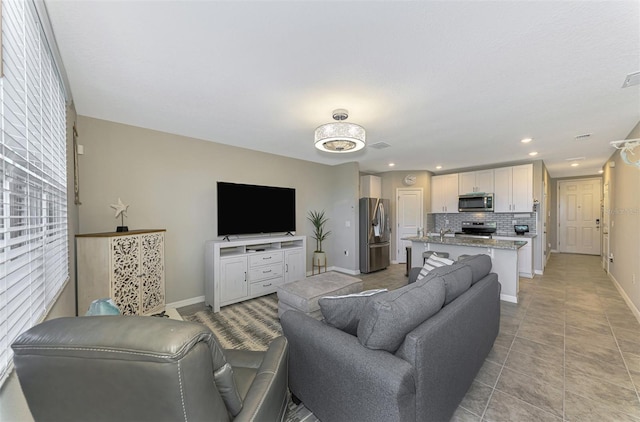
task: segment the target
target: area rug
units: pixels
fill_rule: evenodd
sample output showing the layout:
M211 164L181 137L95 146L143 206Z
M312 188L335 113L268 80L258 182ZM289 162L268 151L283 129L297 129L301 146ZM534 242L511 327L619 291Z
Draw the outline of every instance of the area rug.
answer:
M224 349L233 349L263 351L267 350L269 344L275 338L283 334L278 316L278 309L277 294L273 294L227 306L221 308L220 312L214 313L210 309L199 311L192 315L182 315L185 320L202 323L211 329Z

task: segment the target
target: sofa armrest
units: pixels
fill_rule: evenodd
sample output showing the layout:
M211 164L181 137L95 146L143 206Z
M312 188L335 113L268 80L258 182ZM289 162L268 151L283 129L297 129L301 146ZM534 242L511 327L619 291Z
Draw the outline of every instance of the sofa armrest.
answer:
M283 331L290 344L289 389L322 421L395 421L415 419L415 379L414 370L409 363L385 351L368 349L360 344L357 338L325 324L297 311L286 311L281 318Z
M419 274L422 269L422 267L412 267L409 272L408 279L408 284L414 283L416 281Z
M257 421L277 421L282 419L286 411L288 399L288 368L289 346L286 337L280 336L271 342L268 349L263 355L262 362L258 368L254 379L244 399L242 411L234 418L234 422ZM247 359L248 367L252 367L251 359ZM244 352L253 354L257 352ZM230 361L236 360L230 357Z

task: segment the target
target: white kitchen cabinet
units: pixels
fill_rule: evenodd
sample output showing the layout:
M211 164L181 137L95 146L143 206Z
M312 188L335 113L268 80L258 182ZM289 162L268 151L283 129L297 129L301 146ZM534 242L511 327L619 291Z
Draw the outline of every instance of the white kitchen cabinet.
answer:
M85 234L76 235L77 297L78 315L84 315L93 300L111 297L123 315L148 315L163 311L165 307L164 237L164 230L137 230L128 232Z
M519 249L518 250L518 267L519 275L523 277L530 278L534 278L533 261L533 249L532 247L533 239L529 237L521 236L509 237L497 236L492 237L497 240L524 241L528 243Z
M458 213L458 173L432 177L431 184L431 213Z
M214 312L218 312L220 307L276 292L278 286L284 283L303 279L306 275L306 236L276 236L270 237L248 238L228 241L218 240L206 242L205 259L205 303L213 308Z
M489 169L487 170L483 170L461 173L459 173L459 186L458 193L461 195L472 193L494 193L494 169Z
M533 206L533 164L526 164L524 165L494 169L494 212L532 212Z

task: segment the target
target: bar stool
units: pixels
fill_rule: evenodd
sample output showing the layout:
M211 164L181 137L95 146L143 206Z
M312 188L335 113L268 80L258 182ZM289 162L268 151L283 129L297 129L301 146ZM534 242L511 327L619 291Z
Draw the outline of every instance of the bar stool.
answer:
M423 259L423 265L425 264L429 257L431 257L434 253L438 255L436 256L443 258L447 258L449 257L449 253L445 252L433 251L426 251L422 253Z

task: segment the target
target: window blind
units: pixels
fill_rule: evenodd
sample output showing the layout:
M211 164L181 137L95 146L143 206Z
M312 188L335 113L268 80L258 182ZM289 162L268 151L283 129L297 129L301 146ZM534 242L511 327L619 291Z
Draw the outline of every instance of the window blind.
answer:
M32 0L2 0L2 38L3 76L0 80L0 98L2 135L0 151L0 168L2 188L0 193L0 385L7 376L12 366L11 344L19 334L42 320L54 302L68 278L67 200L66 177L66 114L64 90L41 26Z

